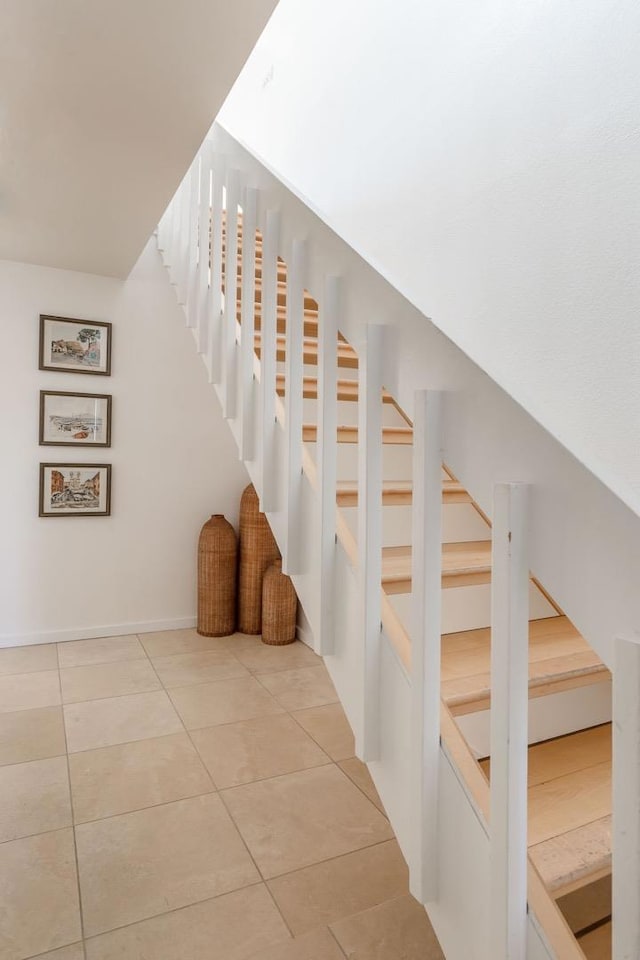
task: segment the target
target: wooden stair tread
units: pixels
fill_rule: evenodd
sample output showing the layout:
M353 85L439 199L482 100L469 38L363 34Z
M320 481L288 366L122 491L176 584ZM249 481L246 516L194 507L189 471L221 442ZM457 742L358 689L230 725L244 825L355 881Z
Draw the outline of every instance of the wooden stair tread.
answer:
M587 960L611 960L612 956L612 923L609 921L578 937L578 942Z
M337 399L340 401L358 401L358 380L339 379L337 386ZM305 377L303 381L303 395L305 399L318 399L318 380L314 377ZM278 374L276 381L276 389L279 396L283 397L285 394L285 378L284 374ZM385 390L382 398L385 403L394 403L393 397Z
M287 283L282 281L278 281L276 287L276 299L279 306L285 306L287 301ZM318 304L312 296L304 291L303 296L304 310L318 310ZM253 292L253 301L254 305L258 304L262 302L262 284L261 283L254 283ZM238 280L237 287L237 299L240 304L242 298L242 284Z
M553 657L529 664L529 689L531 698L553 692L553 688L581 686L604 681L610 678L609 672L592 650L565 656ZM483 673L442 681L442 695L449 708L455 716L490 708L491 679L489 671Z
M611 758L612 744L611 723L579 731L568 736L559 737L553 740L532 745L528 752L528 782L530 787L536 786L588 767L608 762Z
M528 751L528 841L531 857L543 880L557 898L570 889L584 885L610 871L611 859L611 724L604 724L548 741L531 745ZM483 760L480 764L486 775L490 777L490 760Z
M576 685L580 682L598 682L610 678L609 671L566 616L529 621L529 674L530 694L534 696L546 692L546 688L555 684ZM442 694L449 707L457 714L488 708L490 701L490 656L491 634L490 627L442 636Z
M611 760L581 770L575 771L531 787L529 791L529 844L533 846L587 824L610 814L611 808Z
M608 762L611 758L612 746L612 725L608 723L528 746L528 783L529 789L587 768ZM490 776L490 759L486 758L479 763L486 774Z
M471 541L456 543L446 543L442 545L442 587L446 588L474 582L486 582L486 576L490 573L491 541ZM383 547L382 556L382 583L386 593L408 593L411 589L411 547L407 546Z
M591 882L597 877L607 875L611 870L611 815L602 817L535 845L529 846L529 854L546 887L557 897L561 897L568 889L576 889Z
M337 342L337 360L338 366L354 369L358 367L358 356L349 344L342 342ZM312 365L317 365L318 353L318 344L315 338L304 338L303 345L303 359L305 364ZM279 362L283 362L286 358L286 338L279 334L276 338L276 357ZM261 333L257 332L254 339L256 355L260 356L261 340Z
M383 427L382 432L383 444L398 445L411 445L413 438L413 432L411 428L405 427ZM351 443L356 444L358 441L358 427L350 425L340 426L337 427L338 433L338 442L343 443ZM313 443L317 441L317 425L313 424L305 424L303 427L303 441Z
M412 481L383 481L383 505L387 506L400 505L409 505L412 501ZM340 507L356 507L358 502L358 481L340 481L337 486L337 502ZM443 503L450 503L471 502L471 498L458 481L442 480Z
M303 322L304 337L312 339L317 339L318 335L318 320L311 315L308 316L306 310ZM279 312L276 321L276 328L277 334L282 335L286 334L286 313ZM261 330L261 319L259 314L254 314L254 328L257 332ZM242 310L238 309L236 316L238 323L242 324ZM345 341L336 341L340 343Z

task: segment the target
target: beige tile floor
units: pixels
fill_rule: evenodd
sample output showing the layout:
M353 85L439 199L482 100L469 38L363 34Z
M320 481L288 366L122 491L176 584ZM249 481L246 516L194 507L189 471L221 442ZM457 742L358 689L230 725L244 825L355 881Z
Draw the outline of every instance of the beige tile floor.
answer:
M354 757L353 737L323 663L301 643L275 649L242 634L220 640L200 637L192 629L154 634L0 650L0 960L346 960L439 960L443 957L423 909L408 894L407 869L367 769Z

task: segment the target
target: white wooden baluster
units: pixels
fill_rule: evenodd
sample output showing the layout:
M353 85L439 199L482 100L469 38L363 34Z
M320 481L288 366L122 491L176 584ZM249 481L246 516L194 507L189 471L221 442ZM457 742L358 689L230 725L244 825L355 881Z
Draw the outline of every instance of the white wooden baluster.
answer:
M318 387L317 408L318 412L316 457L318 482L319 571L319 595L318 612L319 624L316 630L315 643L316 652L323 656L333 653L334 643L334 585L336 542L337 419L337 345L340 304L340 277L328 276L325 280L324 289L319 305L318 328Z
M241 176L238 170L228 170L227 181L226 229L224 317L223 321L224 365L223 373L224 387L223 414L226 419L234 419L236 415L237 369L237 345L236 341L237 321L237 294L238 236L237 232L238 220L238 207L241 191Z
M280 230L280 211L267 209L264 223L262 253L262 291L260 345L260 377L262 424L262 463L261 508L263 512L277 511L277 468L275 444L276 424L276 394L277 372L276 345L277 335L277 287L278 253Z
M506 960L526 960L527 862L527 796L529 580L527 550L527 484L497 483L494 489L494 509L492 535L491 636L491 701L490 722L491 746L490 812L493 956Z
M292 253L287 272L287 284L285 404L286 456L286 523L282 570L289 575L300 573L300 521L302 469L303 385L304 307L304 293L307 251L305 240L293 240Z
M640 955L640 906L638 893L640 886L640 637L638 635L616 639L613 678L613 865L612 873L613 892L613 960L636 960Z
M255 342L255 239L257 220L258 190L247 186L245 190L243 213L241 324L241 405L240 460L251 461L255 456L255 443L254 370Z
M157 236L157 247L159 252L164 255L167 247L168 221L169 208L167 208L164 213L159 222ZM166 265L166 261L163 255L163 260Z
M210 141L205 141L200 153L197 247L197 265L194 292L196 314L197 342L198 352L206 355L208 351L209 323L208 298L209 298L210 228L211 180L211 164L212 146Z
M166 262L168 270L170 283L175 286L177 239L177 224L179 207L178 200L178 193L176 192L169 206L168 212L169 216L168 231L168 238L166 256Z
M211 264L208 303L207 309L209 330L207 347L210 382L217 384L221 383L223 374L223 341L222 337L223 315L222 270L223 264L222 235L223 213L223 189L226 173L226 164L224 156L214 153L211 166Z
M366 328L364 346L359 356L358 483L358 564L359 598L362 631L363 675L362 719L356 734L356 752L361 760L367 762L378 758L380 747L380 682L382 535L382 405L384 338L384 326L369 324Z
M413 624L411 650L412 734L412 791L415 858L410 871L410 886L412 894L423 904L437 899L438 780L440 755L440 700L442 557L442 475L441 394L436 391L421 390L415 392L413 434L412 559L412 602Z
M200 154L194 161L188 175L189 186L188 235L188 244L185 279L187 326L195 329L197 325L197 272L198 238L199 197L200 179Z
M179 196L179 225L176 284L178 301L180 305L185 306L187 301L187 285L186 281L188 269L189 235L189 208L190 204L189 177L187 173L181 184ZM187 319L185 313L185 324Z
M176 297L180 303L180 297L179 288L181 265L182 225L183 221L183 200L184 184L182 181L174 198L173 204L175 209L173 223L173 245L171 261L171 282L176 288Z

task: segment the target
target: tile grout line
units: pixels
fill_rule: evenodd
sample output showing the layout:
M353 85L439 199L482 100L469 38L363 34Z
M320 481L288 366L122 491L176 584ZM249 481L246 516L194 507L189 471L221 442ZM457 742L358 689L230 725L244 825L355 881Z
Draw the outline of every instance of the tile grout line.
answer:
M138 925L147 922L160 919L164 917L173 915L197 906L208 903L212 903L225 897L233 895L254 887L263 886L263 881L257 880L242 887L238 887L215 896L195 901L172 908L163 912L152 914L90 935L85 938L87 942L101 938L112 934ZM34 958L27 958L27 960L37 960L37 956Z
M335 941L340 951L347 960L349 960L349 956L347 955L346 951L342 946L334 932L329 924L326 925L327 929L331 938ZM349 916L354 916L357 914L353 914Z
M75 859L77 889L78 895L78 903L82 949L83 955L86 959L84 917L82 901L82 895L80 879L80 873L76 834L72 784L71 783L71 774L64 709L61 702L63 726L68 783L72 833ZM58 663L58 677L61 700L62 703L62 683L60 671L59 650L58 644L56 644L56 655Z

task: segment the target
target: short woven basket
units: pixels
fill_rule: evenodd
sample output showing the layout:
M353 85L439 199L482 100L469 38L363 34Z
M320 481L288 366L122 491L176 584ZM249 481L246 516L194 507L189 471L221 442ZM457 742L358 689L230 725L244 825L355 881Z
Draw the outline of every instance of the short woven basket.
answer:
M213 515L204 525L200 534L198 546L198 588L197 633L206 636L226 636L234 633L236 624L237 554L237 541L234 529L223 515Z
M243 492L240 507L240 548L238 595L238 630L243 633L257 635L262 632L262 600L263 578L268 567L275 560L280 558L280 553L265 515L259 511L259 499L254 487L251 483Z
M297 598L291 579L281 572L281 561L277 560L269 566L264 576L262 602L262 642L271 645L285 645L294 642L296 638Z

